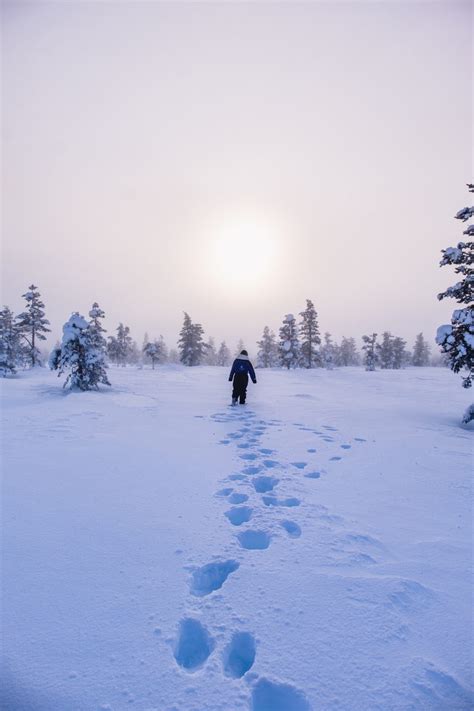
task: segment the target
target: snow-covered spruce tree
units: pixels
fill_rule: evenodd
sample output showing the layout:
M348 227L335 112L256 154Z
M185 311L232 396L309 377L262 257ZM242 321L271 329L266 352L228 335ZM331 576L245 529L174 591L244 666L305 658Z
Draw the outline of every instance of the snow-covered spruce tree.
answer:
M320 364L320 356L318 352L318 347L321 342L318 323L318 315L311 300L306 299L306 309L299 314L302 318L300 323L301 353L302 363L305 367L310 368Z
M94 302L90 311L89 310L90 323L89 321L90 329L90 336L92 344L105 355L107 350L107 342L103 334L107 332L103 327L101 321L105 316L105 312L100 308L98 303Z
M378 362L377 343L377 333L373 333L370 335L363 335L362 338L363 343L362 350L364 353L364 357L363 359L366 371L375 371Z
M275 334L270 330L268 326L265 325L261 341L256 342L259 348L257 356L257 367L267 368L270 367L274 367L278 365L278 347L276 341Z
M207 365L213 366L217 365L217 354L215 346L215 341L213 337L209 337L207 342L205 344L205 350L204 363Z
M443 352L447 354L450 368L456 373L461 373L463 387L468 388L472 386L474 374L474 241L463 241L458 243L457 247L452 247L442 250L442 258L439 266L451 265L455 267L455 273L461 276L461 280L438 295L439 300L449 297L454 299L463 307L453 311L451 319L451 324L443 325L438 328L436 340ZM462 208L454 217L465 223L474 216L474 206ZM467 409L463 419L464 424L474 419L474 404ZM469 237L474 237L474 223L470 223L462 233ZM474 184L468 184L469 191L474 193Z
M324 342L320 350L321 360L323 365L326 369L331 370L334 368L335 352L334 344L330 333L326 332L324 335Z
M107 342L103 334L107 331L103 327L101 321L105 317L105 313L100 307L98 303L94 302L89 313L90 322L89 320L88 338L90 350L96 353L95 363L91 361L89 367L92 370L96 370L92 377L93 382L110 385L107 376L104 376L104 369L106 368Z
M400 337L393 337L392 346L392 362L391 367L394 369L400 369L405 367L409 362L409 355L406 349L406 341Z
M230 350L227 345L225 341L222 342L217 353L217 365L222 366L226 366L230 365L232 357Z
M145 345L143 349L143 353L146 357L150 359L152 364L152 369L155 369L155 364L159 362L160 349L158 344L155 340L155 342L149 342Z
M195 366L200 364L203 360L205 347L203 340L203 329L201 325L192 323L191 319L185 311L183 324L178 342L178 346L180 354L180 359L183 364L189 366Z
M6 305L0 312L0 373L4 378L9 374L15 374L17 366L21 363L23 352L21 342L21 330L13 313Z
M378 360L382 369L391 369L393 366L393 337L390 332L385 331L382 335L382 342L379 344L377 344L377 348Z
M47 340L44 334L50 332L48 326L50 322L46 319L44 310L45 306L41 299L40 293L38 289L35 285L31 285L28 290L23 296L27 303L25 311L17 316L18 325L21 330L23 338L27 344L27 349L32 367L40 363L40 353L36 342Z
M130 334L130 328L120 323L116 330L117 332L117 336L109 336L108 340L107 349L108 356L112 362L118 365L125 366L128 361L129 363L133 350L133 340Z
M360 359L355 339L343 337L338 350L338 357L337 364L344 366L355 366L360 364Z
M156 364L163 364L167 362L168 358L168 350L162 335L160 335L159 339L155 339L153 342L149 342L145 344L142 350L144 356L150 359L152 363L152 368L153 370Z
M427 342L424 338L423 333L419 333L416 337L411 360L413 366L421 367L429 365L430 359L430 348Z
M278 348L280 363L288 369L297 367L300 362L301 354L298 336L298 331L295 317L291 314L287 314L284 318L279 332L280 340Z
M95 345L96 334L90 324L83 316L76 312L72 314L69 320L63 327L63 337L60 347L55 347L50 355L49 362L50 368L58 371L58 376L69 370L64 386L84 391L98 388L99 384L110 385L107 375L104 349Z

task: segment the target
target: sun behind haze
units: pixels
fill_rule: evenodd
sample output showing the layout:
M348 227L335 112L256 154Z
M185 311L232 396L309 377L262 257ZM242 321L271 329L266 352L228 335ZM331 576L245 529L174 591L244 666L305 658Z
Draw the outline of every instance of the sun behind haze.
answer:
M471 176L471 6L470 2L161 3L3 2L3 301L16 311L22 308L21 295L32 281L40 286L55 339L72 311L86 312L96 299L106 312L109 333L123 320L137 340L162 333L170 345L174 345L185 309L218 341L226 339L232 348L240 336L251 349L266 324L277 330L285 313L298 313L310 297L319 311L321 328L338 337L388 329L412 341L420 329L431 340L438 324L447 321L451 305L437 302L436 296L451 280L438 267L440 249L461 239L459 226L451 217L470 200L465 185Z

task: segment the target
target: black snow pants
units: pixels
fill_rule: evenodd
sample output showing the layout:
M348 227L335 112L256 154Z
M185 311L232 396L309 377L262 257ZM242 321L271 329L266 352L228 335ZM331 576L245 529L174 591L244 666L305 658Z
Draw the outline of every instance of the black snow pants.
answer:
M248 384L248 373L235 373L233 380L233 391L232 396L233 400L240 399L240 404L244 404L246 399L246 392Z

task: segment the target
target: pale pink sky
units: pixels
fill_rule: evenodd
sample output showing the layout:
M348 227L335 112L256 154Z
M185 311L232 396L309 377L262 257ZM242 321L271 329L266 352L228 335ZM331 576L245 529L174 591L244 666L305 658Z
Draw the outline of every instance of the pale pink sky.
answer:
M106 310L109 331L122 319L140 343L145 330L174 344L185 309L217 339L225 338L233 347L241 335L251 349L266 323L277 331L284 313L301 311L308 296L320 312L321 327L337 337L387 329L411 339L421 329L431 338L437 325L447 321L454 304L437 302L436 293L455 281L452 271L438 269L439 249L461 240L462 226L451 217L471 199L464 186L472 177L472 6L470 2L207 2L3 2L3 226L3 301L16 311L22 307L21 294L32 281L40 286L56 336L72 310L87 311L94 299ZM215 242L223 241L216 257Z

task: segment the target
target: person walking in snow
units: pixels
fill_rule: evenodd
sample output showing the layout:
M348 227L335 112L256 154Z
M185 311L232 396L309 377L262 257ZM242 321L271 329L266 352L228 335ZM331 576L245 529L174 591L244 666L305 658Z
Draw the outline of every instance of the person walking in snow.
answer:
M248 381L249 374L253 383L256 384L257 382L254 369L250 361L246 350L242 350L238 356L234 361L229 376L229 381L233 381L232 404L234 406L236 405L238 400L240 400L240 404L245 404Z

